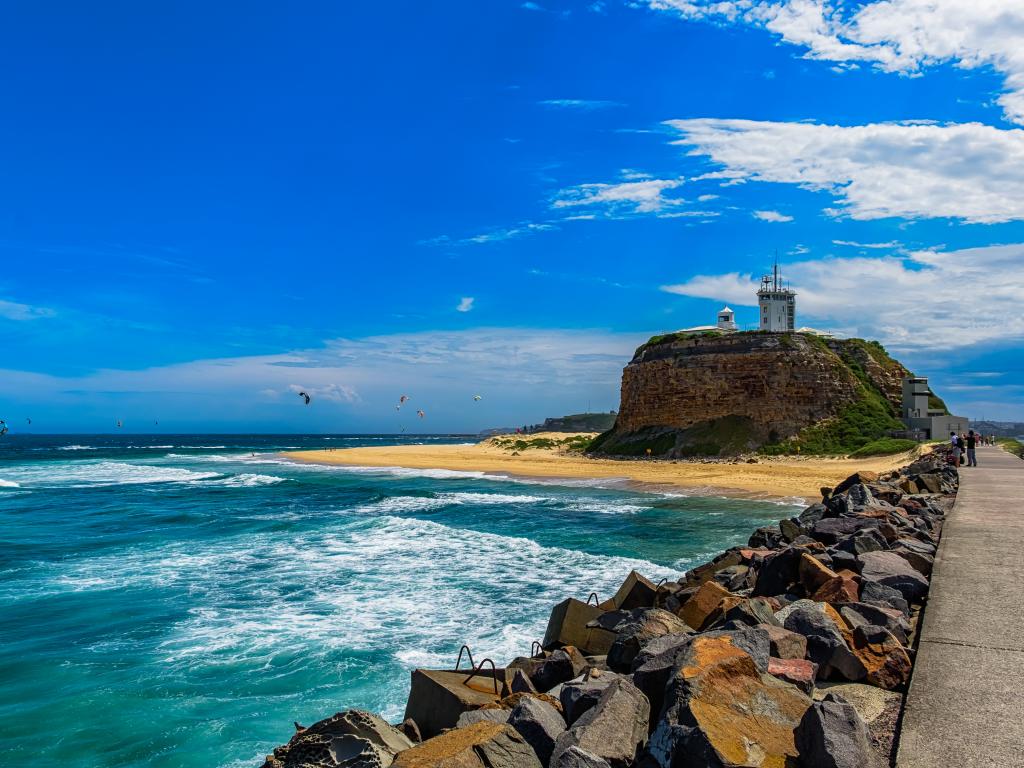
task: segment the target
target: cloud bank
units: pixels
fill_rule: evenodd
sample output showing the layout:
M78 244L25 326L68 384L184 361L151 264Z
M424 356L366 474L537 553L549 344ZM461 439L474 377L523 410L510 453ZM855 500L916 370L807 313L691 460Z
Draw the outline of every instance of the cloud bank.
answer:
M783 42L804 48L806 58L831 61L847 67L867 64L887 72L914 75L929 67L950 63L962 69L992 68L1004 76L1005 91L997 98L1007 120L1024 125L1024 4L1016 0L878 0L852 4L814 0L648 0L649 8L675 13L684 18L724 24L743 24L762 28L780 37Z
M830 258L786 264L785 275L797 292L797 323L831 328L842 333L877 339L897 350L958 350L982 344L1009 344L1024 341L1024 313L1020 309L1020 296L1024 294L1024 243L945 251L931 250L875 257ZM734 272L717 275L699 275L679 284L663 286L662 290L680 295L718 300L742 306L756 306L757 276Z

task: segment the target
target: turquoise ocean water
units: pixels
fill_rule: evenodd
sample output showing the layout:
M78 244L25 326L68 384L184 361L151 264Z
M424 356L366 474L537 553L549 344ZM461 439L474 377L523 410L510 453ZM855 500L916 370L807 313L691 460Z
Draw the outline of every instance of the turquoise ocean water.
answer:
M413 666L451 666L462 642L500 662L528 652L531 641L541 637L551 605L567 596L610 595L632 567L655 579L674 576L727 546L745 541L754 528L791 513L783 503L640 491L621 482L523 481L483 473L323 467L296 463L279 454L288 449L431 442L466 442L468 438L301 436L6 436L0 442L0 762L41 768L258 766L264 754L291 736L293 719L306 724L348 707L362 707L400 720Z

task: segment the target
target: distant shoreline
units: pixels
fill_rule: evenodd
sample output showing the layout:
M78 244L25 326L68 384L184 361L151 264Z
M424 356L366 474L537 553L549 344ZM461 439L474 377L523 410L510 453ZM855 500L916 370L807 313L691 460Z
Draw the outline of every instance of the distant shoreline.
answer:
M527 449L516 455L489 440L467 445L405 445L283 452L283 456L297 461L344 466L480 472L524 479L605 480L620 480L643 487L658 487L757 499L818 499L820 486L835 485L856 471L886 472L912 460L911 454L856 459L815 457L761 457L753 464L741 460L708 462L688 461L598 459L556 449ZM553 433L552 437L565 438L569 435Z

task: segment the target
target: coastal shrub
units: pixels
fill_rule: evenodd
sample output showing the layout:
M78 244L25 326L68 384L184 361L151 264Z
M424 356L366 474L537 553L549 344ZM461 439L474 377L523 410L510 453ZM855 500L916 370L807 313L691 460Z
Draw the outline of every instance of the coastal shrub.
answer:
M1024 444L1019 440L1012 438L998 438L997 443L1012 454L1024 459Z
M850 454L870 443L886 436L889 431L903 429L903 424L895 417L893 405L870 384L860 365L853 373L861 380L859 400L843 409L836 417L818 423L801 431L798 435L785 441L763 446L760 452L771 455L792 454L796 453L818 455L843 455Z
M858 458L862 457L888 455L906 452L916 447L918 442L907 439L883 438L871 442L852 452L849 456Z

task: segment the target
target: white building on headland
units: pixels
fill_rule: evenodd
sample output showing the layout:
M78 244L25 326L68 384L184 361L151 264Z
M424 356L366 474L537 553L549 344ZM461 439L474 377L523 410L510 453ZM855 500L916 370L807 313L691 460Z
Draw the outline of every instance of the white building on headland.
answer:
M773 332L795 331L795 301L796 293L783 283L777 261L774 265L772 274L763 276L761 280L761 287L757 292L760 317L759 330Z
M796 292L782 281L777 261L773 267L772 273L761 278L761 287L757 292L760 319L759 330L782 333L793 332L817 335L826 338L833 338L833 333L805 326L795 329L795 302ZM704 325L681 329L679 333L698 333L707 332L732 333L741 331L735 320L735 313L730 307L726 306L718 311L716 325Z

